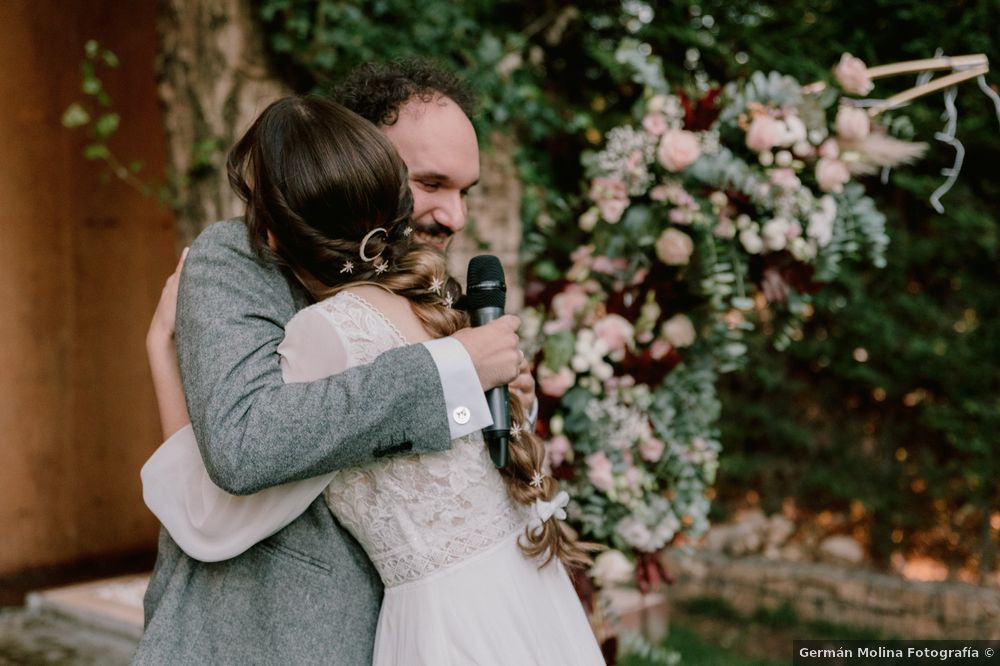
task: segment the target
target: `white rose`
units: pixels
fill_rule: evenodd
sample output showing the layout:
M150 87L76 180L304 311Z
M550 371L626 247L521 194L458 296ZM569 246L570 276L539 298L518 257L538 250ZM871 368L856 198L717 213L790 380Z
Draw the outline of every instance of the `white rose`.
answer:
M843 139L847 141L858 141L867 137L870 132L870 120L867 112L859 108L847 105L844 105L839 108L835 122L838 135Z
M599 210L595 207L590 207L579 219L579 226L583 231L588 232L592 231L595 227L600 216Z
M780 218L776 218L766 222L763 226L761 233L761 237L765 246L770 250L775 251L779 251L785 248L787 241L787 233L789 229L789 223L786 219Z
M634 566L621 551L613 549L604 552L597 556L589 573L599 586L606 587L627 583L632 579L634 572Z
M661 336L674 347L689 347L695 340L696 336L696 332L690 319L686 316L682 314L676 314L661 325Z
M807 137L807 130L801 119L795 115L789 115L784 118L784 122L787 129L788 146L799 142L805 141Z
M809 237L815 239L819 247L825 247L832 239L833 222L836 216L837 206L835 201L831 195L825 195L819 199L819 208L810 213L809 220L806 232Z
M659 94L650 98L647 104L647 110L652 113L661 113L666 109L667 103L667 96Z
M739 233L739 239L745 250L751 254L760 254L763 249L763 242L760 236L754 228L747 228Z

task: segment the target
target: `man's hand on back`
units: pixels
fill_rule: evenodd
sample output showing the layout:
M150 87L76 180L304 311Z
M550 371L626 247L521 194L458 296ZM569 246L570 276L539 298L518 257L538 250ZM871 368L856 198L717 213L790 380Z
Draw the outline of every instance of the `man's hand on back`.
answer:
M519 349L519 337L516 332L522 322L517 316L507 314L494 321L479 327L462 329L452 335L465 347L470 356L484 390L511 383L519 374L522 361L522 355Z

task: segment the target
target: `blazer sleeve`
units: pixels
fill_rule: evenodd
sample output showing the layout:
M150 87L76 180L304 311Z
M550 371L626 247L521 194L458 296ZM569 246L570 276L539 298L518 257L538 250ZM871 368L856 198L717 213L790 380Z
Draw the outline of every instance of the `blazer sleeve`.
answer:
M412 345L387 351L373 362L330 377L306 383L283 383L277 352L286 325L301 304L280 269L260 261L250 248L245 226L237 219L211 225L197 238L188 255L180 281L177 316L177 345L185 392L195 437L210 479L229 494L244 495L290 481L319 476L341 468L360 465L383 455L407 451L419 452L447 449L451 442L448 414L437 368L425 345Z

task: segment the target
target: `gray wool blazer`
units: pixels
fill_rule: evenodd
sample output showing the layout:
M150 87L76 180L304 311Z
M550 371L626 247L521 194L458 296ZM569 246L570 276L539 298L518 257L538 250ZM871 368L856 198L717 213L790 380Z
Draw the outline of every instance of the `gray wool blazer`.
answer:
M423 344L390 350L370 364L309 384L283 384L276 348L291 317L309 302L302 290L290 284L279 268L261 262L250 248L245 225L238 219L216 223L205 230L191 247L181 278L177 314L177 345L186 396L194 430L209 475L218 486L237 495L363 463L393 453L444 450L452 445L444 397L436 365ZM370 664L382 587L374 568L356 541L337 523L320 496L295 522L237 557L224 562L204 563L189 558L162 529L158 557L145 599L145 632L134 659L134 664L313 664L363 666Z

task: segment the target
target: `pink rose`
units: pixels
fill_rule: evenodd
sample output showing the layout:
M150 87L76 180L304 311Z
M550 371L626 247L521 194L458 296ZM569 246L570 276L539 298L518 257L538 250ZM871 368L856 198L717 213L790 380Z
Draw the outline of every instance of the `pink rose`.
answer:
M683 208L672 208L668 214L668 218L671 223L678 225L688 225L692 223L690 211Z
M801 184L793 169L789 168L776 168L771 171L770 175L770 179L773 184L785 190L794 190L799 188Z
M864 62L848 53L844 53L834 70L834 76L844 91L850 94L864 96L871 92L873 85Z
M823 142L819 148L818 153L821 158L826 158L835 159L839 157L840 151L838 143L835 139L830 138Z
M745 139L747 147L756 152L762 152L770 150L776 146L783 133L779 121L767 115L756 115L747 131L746 139Z
M642 267L637 269L633 275L632 279L630 281L630 285L635 286L643 283L648 276L649 272L649 267Z
M826 192L840 193L843 189L843 185L850 180L850 174L846 164L842 161L837 159L822 158L817 162L816 169L816 178L820 189Z
M735 237L737 229L730 218L721 218L713 229L713 234L720 238L727 239L731 239Z
M674 347L687 347L694 343L696 337L696 333L693 325L690 319L686 316L682 314L676 314L664 323L661 328L661 337Z
M657 155L660 162L668 171L675 172L681 171L695 162L700 154L700 150L697 137L693 132L677 129L671 129L664 134L659 145Z
M553 371L543 364L538 368L538 379L540 391L546 395L554 397L561 397L574 384L576 377L575 373L569 368L564 366L557 371Z
M661 202L667 199L669 192L669 187L665 185L661 184L652 188L649 192L649 196L651 200Z
M617 223L621 218L628 205L628 201L623 199L605 199L598 203L601 216L604 220L611 224Z
M586 463L588 468L587 475L590 482L600 490L606 492L612 489L614 485L614 478L612 470L612 464L603 451L598 452L586 457Z
M634 328L625 318L615 314L609 314L594 324L593 329L597 337L605 343L611 352L624 350L633 340Z
M867 112L859 108L847 105L844 105L839 108L835 122L838 135L844 140L849 141L857 141L866 138L870 132L870 120Z
M643 128L650 134L654 136L661 136L666 132L668 127L666 119L662 114L656 113L649 113L644 116L642 122Z
M612 259L603 255L595 256L591 269L595 272L610 275L623 270L628 267L628 261L624 258L620 258Z
M571 445L568 439L563 435L558 435L550 440L547 444L547 450L549 462L552 467L558 467L565 460L567 455L571 449Z
M692 239L685 233L673 228L668 228L660 235L655 244L655 250L658 258L667 265L686 265L689 261L694 248Z
M625 182L619 178L601 177L595 177L592 182L589 195L591 199L597 202L608 199L623 199L627 197L627 188Z
M650 347L650 353L653 360L660 360L666 356L671 351L672 347L670 344L661 338L657 338Z
M585 291L580 285L574 284L568 284L565 289L554 297L552 301L553 310L559 320L573 320L577 314L584 309L588 301L588 297Z
M666 446L661 440L651 437L641 441L639 445L640 456L647 462L654 463L661 459Z
M629 488L635 492L640 490L643 477L641 470L636 467L629 467L623 475L625 482Z

